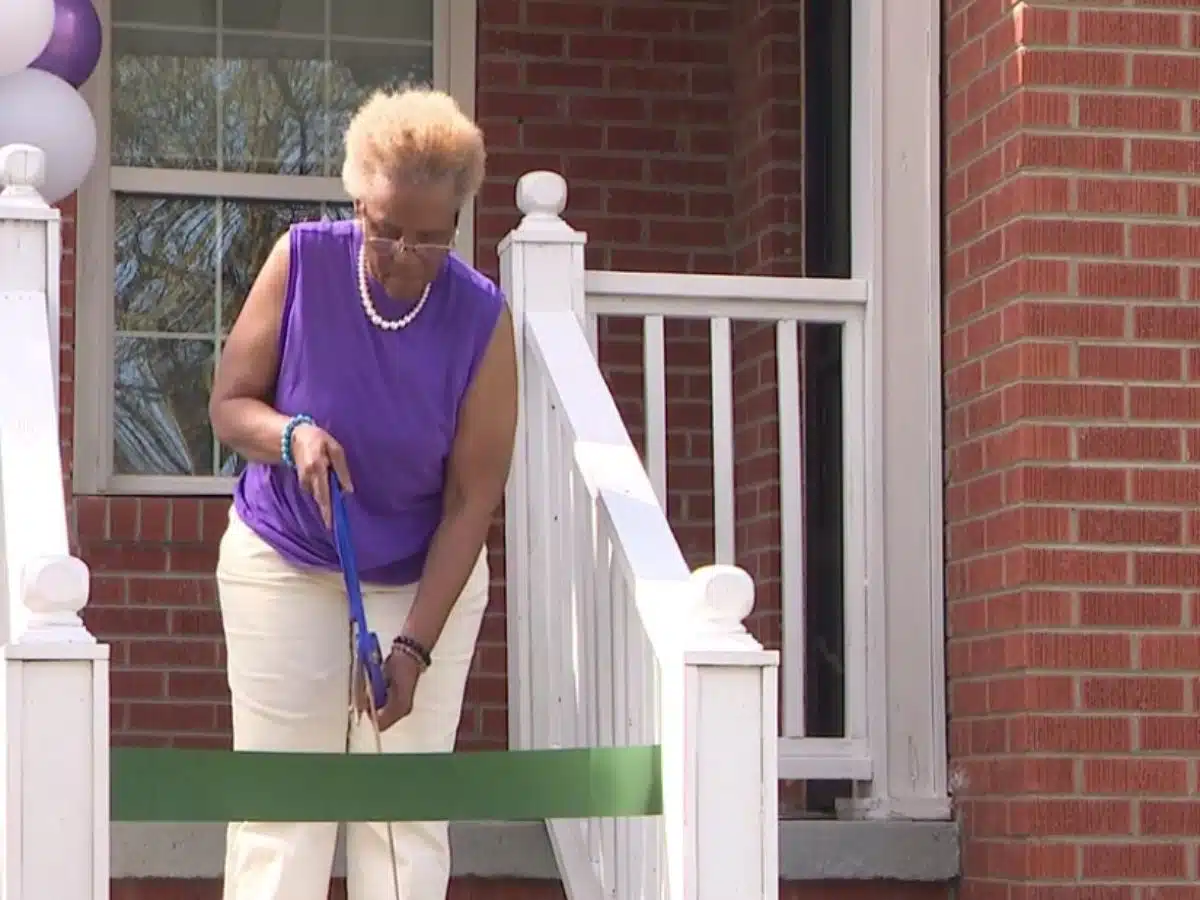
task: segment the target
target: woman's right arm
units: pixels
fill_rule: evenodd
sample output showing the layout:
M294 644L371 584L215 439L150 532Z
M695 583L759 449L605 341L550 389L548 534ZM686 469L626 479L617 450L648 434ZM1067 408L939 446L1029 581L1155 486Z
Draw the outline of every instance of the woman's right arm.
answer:
M273 407L279 361L279 341L289 270L289 240L286 233L274 246L255 281L227 339L217 367L209 408L210 419L217 439L247 460L271 464L281 464L281 440L289 419ZM313 496L327 525L331 522L328 470L334 468L345 491L354 490L342 446L320 427L305 424L296 428L292 435L292 456L301 485Z
M279 359L279 339L289 268L289 240L286 233L276 243L259 273L231 330L217 366L209 408L210 419L217 439L246 459L271 464L281 462L281 436L289 418L272 407Z

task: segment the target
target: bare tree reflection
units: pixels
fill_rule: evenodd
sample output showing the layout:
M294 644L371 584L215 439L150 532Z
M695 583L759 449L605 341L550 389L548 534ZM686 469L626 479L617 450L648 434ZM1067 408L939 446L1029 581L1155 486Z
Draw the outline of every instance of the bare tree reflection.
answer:
M212 371L213 346L209 341L120 337L115 342L114 467L118 474L153 474L176 475L209 474L213 473L213 442L206 409L208 389L206 374Z
M327 58L324 40L233 35L222 40L222 57L217 59L215 38L211 33L165 32L148 29L114 30L113 117L113 165L170 169L195 169L305 175L337 175L342 161L341 135L350 116L370 89L407 83L429 83L433 61L429 48L343 41L333 41Z
M212 332L216 241L214 201L124 195L117 197L115 205L115 301L116 326L119 331L148 332Z

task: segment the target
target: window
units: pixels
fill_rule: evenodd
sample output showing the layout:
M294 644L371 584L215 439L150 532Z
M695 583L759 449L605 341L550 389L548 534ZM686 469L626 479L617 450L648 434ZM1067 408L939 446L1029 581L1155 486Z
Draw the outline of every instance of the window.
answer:
M352 214L340 182L342 132L352 112L371 89L410 82L429 83L450 91L469 112L474 101L474 2L451 0L103 0L97 5L105 26L105 56L87 90L97 122L103 155L80 194L77 273L76 488L77 492L217 494L228 491L241 462L214 439L206 411L212 376L221 347L260 265L277 237L293 222L318 217L341 218ZM470 210L462 231L463 249L471 247Z

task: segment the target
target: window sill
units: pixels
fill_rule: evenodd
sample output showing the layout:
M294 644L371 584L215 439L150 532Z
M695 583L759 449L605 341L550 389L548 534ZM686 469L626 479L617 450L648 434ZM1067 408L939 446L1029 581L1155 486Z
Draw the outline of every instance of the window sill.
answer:
M77 472L73 486L74 496L118 496L141 497L232 497L237 478L218 476L139 476L115 475L94 483Z

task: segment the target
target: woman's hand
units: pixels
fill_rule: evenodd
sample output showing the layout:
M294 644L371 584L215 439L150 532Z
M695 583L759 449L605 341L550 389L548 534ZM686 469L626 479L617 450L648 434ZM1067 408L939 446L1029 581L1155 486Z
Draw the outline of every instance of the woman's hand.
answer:
M295 463L300 484L316 501L326 527L332 527L332 513L328 474L331 467L336 473L343 490L350 493L353 489L344 451L336 440L321 428L310 424L301 424L295 428L292 434L292 458Z
M384 707L378 711L378 723L380 731L385 731L412 711L415 692L422 670L420 663L407 653L393 649L384 664L384 673L387 684L387 701Z

